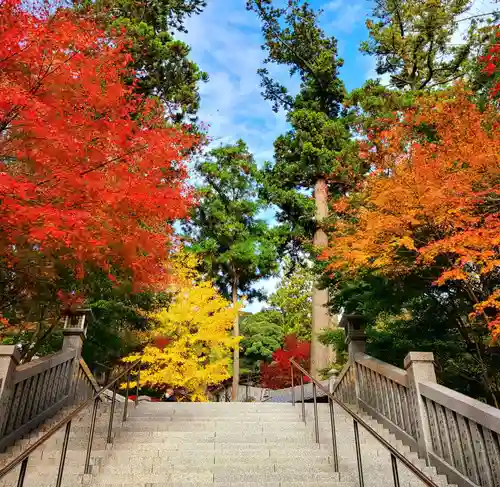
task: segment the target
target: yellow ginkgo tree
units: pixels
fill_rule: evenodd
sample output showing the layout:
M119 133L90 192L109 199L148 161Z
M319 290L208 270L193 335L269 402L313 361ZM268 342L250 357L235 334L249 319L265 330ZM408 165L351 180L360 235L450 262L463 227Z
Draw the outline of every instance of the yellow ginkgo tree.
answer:
M174 278L171 286L175 296L169 307L149 316L155 323L150 334L149 340L143 351L129 356L124 361L133 362L142 358L142 366L140 383L153 388L181 387L187 390L194 401L205 401L207 386L218 384L231 376L232 352L239 342L241 337L232 337L231 332L239 306L235 306L220 295L211 281L203 279L196 270L197 258L181 250L169 264Z

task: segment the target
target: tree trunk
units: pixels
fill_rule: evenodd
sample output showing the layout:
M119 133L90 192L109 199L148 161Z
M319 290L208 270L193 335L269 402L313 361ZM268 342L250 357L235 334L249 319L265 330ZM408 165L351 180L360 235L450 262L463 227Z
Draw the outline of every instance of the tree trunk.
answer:
M49 326L42 334L42 335L35 339L35 341L30 343L21 353L21 362L24 363L30 362L39 350L46 340L50 337L57 327L58 323L58 319L54 318L53 322Z
M239 357L239 346L236 346L233 353L233 371L232 392L231 401L236 401L238 397L239 381L240 376ZM236 307L238 299L238 279L234 277L232 288L233 307L237 308ZM239 312L235 317L234 321L233 334L234 338L239 336Z
M319 378L319 370L326 368L330 362L335 361L335 353L332 348L321 344L318 339L318 335L324 328L328 328L331 325L328 304L328 289L320 290L315 286L313 287L312 300L312 329L311 352L311 373L315 378ZM318 179L315 184L314 193L316 208L316 220L318 227L315 233L313 243L316 249L320 253L328 244L328 238L325 232L321 227L321 223L328 217L328 187L325 179Z

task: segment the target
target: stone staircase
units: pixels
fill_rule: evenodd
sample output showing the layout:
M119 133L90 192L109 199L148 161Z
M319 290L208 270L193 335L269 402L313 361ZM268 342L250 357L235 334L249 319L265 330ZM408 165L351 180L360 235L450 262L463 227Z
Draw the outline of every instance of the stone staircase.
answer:
M117 405L113 445L106 445L107 424L109 416L109 405L101 405L96 428L90 475L82 475L91 411L84 411L73 423L62 486L67 487L83 484L98 487L195 487L199 486L270 487L355 487L359 485L358 480L352 417L335 405L340 473L334 473L328 404L318 404L320 432L320 445L315 442L312 404L306 404L307 425L300 420L301 405L266 403L142 403L135 409L131 406L127 423L121 424L122 404ZM24 487L55 487L64 431L59 432L38 449L30 458ZM379 442L360 426L360 435L365 487L383 487L393 485L390 455ZM377 423L360 412L364 418L400 451L439 485L445 487L449 486L445 477L437 475L435 469L427 467L418 457ZM400 487L420 487L425 485L399 464ZM18 454L22 447L37 440L37 433L15 445L3 456ZM16 487L19 468L0 481L0 487Z

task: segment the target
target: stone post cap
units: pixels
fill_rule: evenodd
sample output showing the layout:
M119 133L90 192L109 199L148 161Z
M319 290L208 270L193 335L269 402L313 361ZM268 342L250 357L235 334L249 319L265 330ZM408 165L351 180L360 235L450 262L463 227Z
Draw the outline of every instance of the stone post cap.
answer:
M416 362L425 363L434 363L434 354L431 352L409 352L404 360L404 368L407 369L410 367L412 363Z
M21 352L19 348L15 345L0 345L0 357L7 357L7 356L11 357L14 362L18 365L20 361L21 357Z

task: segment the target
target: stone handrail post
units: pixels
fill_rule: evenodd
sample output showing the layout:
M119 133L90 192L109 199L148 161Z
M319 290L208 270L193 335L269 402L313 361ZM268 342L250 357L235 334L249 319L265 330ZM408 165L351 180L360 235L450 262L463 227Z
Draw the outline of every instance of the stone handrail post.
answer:
M93 316L91 310L87 309L80 309L74 313L66 315L63 328L63 340L62 349L63 351L74 350L75 352L76 360L74 361L68 378L70 386L69 397L75 399L78 385L78 378L80 367L80 359L82 355L82 350L87 331L87 323Z
M351 375L354 379L353 387L355 394L355 402L357 403L360 396L360 378L356 367L355 366L355 356L360 353L364 354L366 350L366 345L365 318L359 315L343 315L340 321L339 325L345 329L345 338L348 349L348 362L355 368Z
M0 345L0 438L3 433L9 412L8 404L10 403L14 392L14 375L16 368L20 362L21 354L19 348L14 345Z
M425 459L429 466L429 452L432 448L431 437L429 429L429 422L424 401L421 394L419 384L423 381L437 383L434 365L434 357L432 352L409 352L404 360L404 367L408 375L408 385L411 403L416 429L418 447L420 456Z

